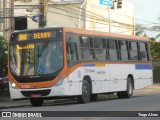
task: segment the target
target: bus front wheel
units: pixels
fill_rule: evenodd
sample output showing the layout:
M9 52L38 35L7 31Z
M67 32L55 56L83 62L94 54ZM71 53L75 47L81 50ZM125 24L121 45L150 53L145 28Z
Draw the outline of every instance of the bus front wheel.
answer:
M44 99L42 98L30 98L30 103L34 106L41 106L43 103Z
M91 93L90 86L87 80L84 80L82 84L82 95L77 97L78 102L81 103L86 103L90 102Z
M133 83L131 78L129 77L127 80L127 90L125 91L117 92L118 99L119 98L131 98L133 94Z

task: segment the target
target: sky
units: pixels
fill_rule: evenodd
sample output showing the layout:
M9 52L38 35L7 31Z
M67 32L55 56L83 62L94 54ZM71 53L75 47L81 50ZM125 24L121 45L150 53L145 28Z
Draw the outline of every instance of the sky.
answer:
M160 17L160 0L135 0L135 13L136 23L142 23L147 24L158 23L158 22L157 18ZM142 21L140 20L150 21L152 23Z

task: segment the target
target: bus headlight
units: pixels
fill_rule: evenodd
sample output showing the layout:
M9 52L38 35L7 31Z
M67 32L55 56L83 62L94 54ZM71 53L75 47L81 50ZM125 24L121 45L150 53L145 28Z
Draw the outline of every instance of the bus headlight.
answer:
M65 75L62 75L54 86L56 87L62 85L63 82L65 78Z
M10 82L10 83L12 87L12 88L17 89L17 87L15 83L11 81Z
M15 88L16 88L16 84L14 83L12 83L12 87Z

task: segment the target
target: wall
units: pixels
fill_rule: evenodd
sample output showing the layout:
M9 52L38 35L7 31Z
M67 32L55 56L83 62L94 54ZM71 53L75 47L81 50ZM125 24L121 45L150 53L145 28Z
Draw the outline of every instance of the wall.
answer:
M61 26L77 28L83 28L91 30L103 31L107 32L109 31L108 18L108 10L106 6L99 5L99 0L55 0L51 0L48 2L47 13L47 26ZM134 34L134 0L123 0L122 8L120 9L109 10L110 12L111 33L112 32L120 33L125 34L130 34L128 35ZM15 14L16 16L21 15L26 15L31 16L31 17L39 12L37 7L34 7L33 11L31 12L27 12L25 8L15 10ZM29 17L28 19L28 28L38 28L38 23L33 22ZM37 5L37 3L31 2L32 3L27 3L27 4L28 5ZM22 3L20 3L21 6L22 4Z
M47 26L61 26L68 27L79 28L79 21L80 17L79 19L80 9L79 9L81 6L81 4L74 4L70 5L53 5L53 6L48 8L47 17Z
M115 9L110 9L108 10L108 7L101 5L99 5L99 1L95 0L87 0L87 6L86 10L87 12L86 17L87 15L87 20L91 20L90 21L86 21L86 28L89 29L93 30L104 31L108 32L109 30L109 20L110 22L110 31L113 32L125 34L129 34L130 35L134 34L134 0L123 0L122 7L121 9L117 9L115 3ZM93 18L95 18L94 22L89 22L94 19ZM110 13L110 20L108 14L109 16L108 12ZM92 17L92 19L90 18ZM89 11L91 12L88 12Z

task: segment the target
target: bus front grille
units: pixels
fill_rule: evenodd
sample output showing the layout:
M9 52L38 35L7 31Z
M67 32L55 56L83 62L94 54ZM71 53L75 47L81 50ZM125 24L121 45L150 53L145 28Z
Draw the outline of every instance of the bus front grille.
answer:
M41 95L42 97L45 96L49 95L51 91L51 89L46 89L48 90L44 90L30 91L21 91L22 95L26 97L31 97L33 95Z

